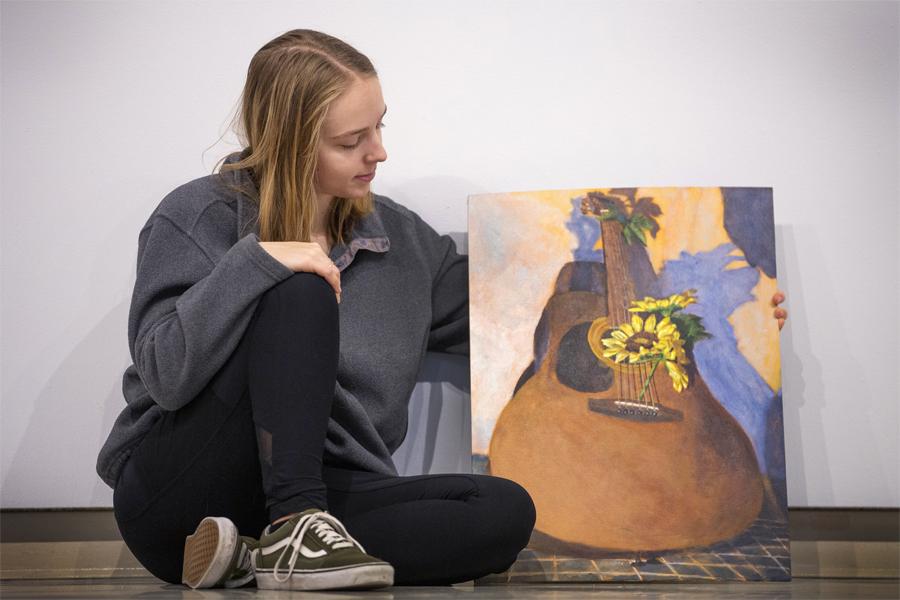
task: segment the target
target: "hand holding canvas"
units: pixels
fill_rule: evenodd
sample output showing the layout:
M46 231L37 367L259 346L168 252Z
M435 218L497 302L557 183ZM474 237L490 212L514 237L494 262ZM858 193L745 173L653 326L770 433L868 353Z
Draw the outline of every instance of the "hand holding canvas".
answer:
M777 318L779 330L782 329L787 318L788 314L786 310L782 308L777 308L777 306L785 300L784 292L778 291L772 296L772 304L776 307L773 312L774 317Z

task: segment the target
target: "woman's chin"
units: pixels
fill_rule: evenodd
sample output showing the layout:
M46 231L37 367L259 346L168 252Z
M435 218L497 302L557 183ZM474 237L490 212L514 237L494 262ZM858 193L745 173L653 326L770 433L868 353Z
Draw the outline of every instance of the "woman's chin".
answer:
M345 197L350 198L360 198L366 196L370 191L370 183L365 183L361 185L357 185L350 189Z

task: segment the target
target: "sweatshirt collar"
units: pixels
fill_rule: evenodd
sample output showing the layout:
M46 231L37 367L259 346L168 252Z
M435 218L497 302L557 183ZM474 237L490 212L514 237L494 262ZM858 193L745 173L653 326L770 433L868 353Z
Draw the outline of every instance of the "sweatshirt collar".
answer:
M380 203L375 199L373 211L357 221L345 243L339 243L332 247L329 257L342 272L352 262L359 250L367 250L372 252L385 253L390 249L390 241L379 211ZM243 194L238 194L237 202L238 224L238 239L251 232L259 233L257 203ZM246 169L234 171L240 185L257 185ZM225 160L226 164L242 159L249 154L249 149L245 149L239 153L230 154Z

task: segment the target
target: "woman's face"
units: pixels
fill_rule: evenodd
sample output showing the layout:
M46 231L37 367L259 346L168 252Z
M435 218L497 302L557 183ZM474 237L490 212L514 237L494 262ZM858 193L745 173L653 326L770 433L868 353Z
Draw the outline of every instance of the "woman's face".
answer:
M386 160L387 155L381 140L382 119L387 111L377 77L370 76L356 81L330 105L324 124L318 152L318 167L316 175L316 188L320 201L329 202L335 197L353 198L365 195L368 191L378 163Z

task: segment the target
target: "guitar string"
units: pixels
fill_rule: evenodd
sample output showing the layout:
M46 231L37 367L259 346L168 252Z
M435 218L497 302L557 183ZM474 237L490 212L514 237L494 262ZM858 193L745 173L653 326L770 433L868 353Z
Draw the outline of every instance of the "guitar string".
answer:
M612 223L610 223L608 229L611 235L609 244L610 258L613 262L608 261L608 265L613 264L617 270L620 264L617 259L615 248L617 236L617 232L613 228ZM619 399L628 401L628 398L625 393L628 386L627 376L628 372L624 364L619 371L618 381L619 393ZM613 307L615 323L616 328L622 326L622 319L620 313L619 298ZM620 276L619 272L613 272L614 279Z
M608 237L604 236L604 245L605 259L607 270L607 295L609 295L609 280L615 281L615 277L617 273L612 272L612 278L610 280L611 268L614 264L613 259L615 253L613 249L615 245L613 238L615 237L611 222L607 222L601 225L601 233L603 233L605 228L606 232L611 234ZM623 377L624 369L620 369L616 377L618 394L619 398L623 400L627 399L624 393L625 382ZM618 306L614 305L610 302L610 308L615 314L610 315L613 320L612 324L614 328L620 326L618 311Z
M647 363L638 363L637 365L626 367L629 376L627 383L632 387L630 396L636 402L640 391L644 387L644 383L653 371ZM620 281L627 282L630 275L625 258L625 249L618 235L615 242L611 244L617 264L625 270ZM640 401L642 405L653 406L659 404L659 392L656 385L655 377L648 382L646 393ZM623 293L620 299L621 305L618 309L622 312L618 317L620 324L628 321L629 312L627 308L628 300ZM637 376L637 382L634 381Z
M619 225L617 234L613 244L616 263L622 272L617 274L622 285L623 293L627 287L627 278L629 275L624 257L621 229L621 225ZM637 387L635 379L640 377L641 365L625 365L625 372L627 373L626 386L628 393L625 399L629 401L637 401ZM628 318L627 304L628 300L624 292L618 299L619 323L631 322Z

